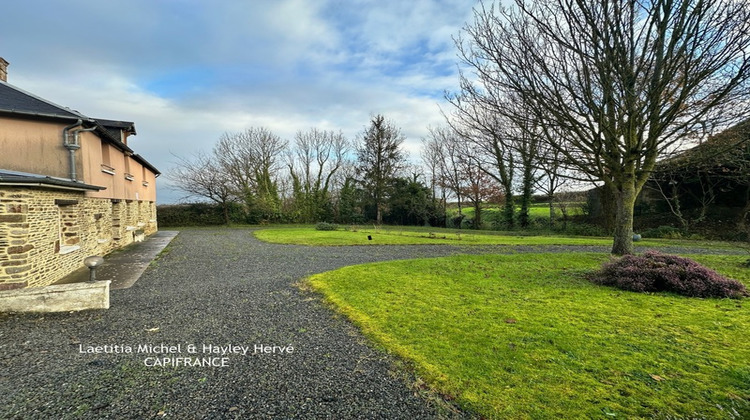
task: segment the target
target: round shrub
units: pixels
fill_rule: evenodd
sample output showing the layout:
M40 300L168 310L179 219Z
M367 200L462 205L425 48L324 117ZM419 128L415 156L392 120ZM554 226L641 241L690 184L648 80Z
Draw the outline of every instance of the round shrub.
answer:
M325 231L334 231L338 229L338 225L336 224L325 222L320 222L316 224L315 228L316 230Z
M730 279L687 258L671 255L663 254L656 251L647 251L642 256L627 255L604 264L600 270L591 276L591 280L595 283L619 288L625 290L639 292L670 292L692 297L721 297L738 298L749 295L744 285L736 280Z

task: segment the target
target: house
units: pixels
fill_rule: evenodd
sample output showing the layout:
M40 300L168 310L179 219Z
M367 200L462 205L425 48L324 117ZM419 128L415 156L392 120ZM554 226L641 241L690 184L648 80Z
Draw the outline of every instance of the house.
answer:
M682 210L705 210L706 206L750 210L750 118L709 138L705 141L689 149L684 150L669 158L658 162L647 187L652 193L644 199L654 201L663 201L665 196L677 201Z
M704 205L716 205L724 207L745 208L750 209L750 119L747 119L711 137L699 144L657 164L651 182L660 184L662 190L669 190L668 185L675 183L681 204L686 208L699 208Z
M161 172L130 148L127 141L137 132L132 122L91 118L77 111L57 105L7 83L7 62L0 57L0 290L46 286L54 283L82 266L85 256L104 255L156 232L156 179Z
M683 150L657 163L650 178L636 202L636 212L645 227L671 226L685 233L694 234L713 239L746 241L750 239L750 119L747 119L710 137L694 147Z

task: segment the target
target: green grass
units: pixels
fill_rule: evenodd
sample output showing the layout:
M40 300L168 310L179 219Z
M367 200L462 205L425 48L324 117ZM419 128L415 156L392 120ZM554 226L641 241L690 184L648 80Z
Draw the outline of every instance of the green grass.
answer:
M612 246L612 239L600 237L580 237L549 235L521 235L516 232L498 232L433 228L406 227L358 228L354 230L319 231L311 227L275 227L255 231L254 235L260 240L273 243L319 246L376 245L405 245L428 244L459 245L527 245L532 246L555 245L587 245ZM655 239L645 239L637 243L641 246L651 247L674 246L696 246L716 248L731 248L732 244L719 242ZM372 240L368 240L368 236L372 236Z
M549 203L535 203L530 206L529 211L529 216L533 218L549 219ZM498 216L502 211L502 206L490 204L482 204L482 215L483 219L500 217ZM577 203L568 203L568 216L583 215L582 203ZM463 203L462 208L462 214L467 218L474 218L475 212L474 207L467 203ZM556 218L562 218L562 212L556 202L554 207ZM454 206L447 210L452 217L458 216L458 209ZM516 206L516 211L520 212L520 206Z
M266 229L255 231L255 237L266 242L306 245L330 246L347 245L405 245L428 244L467 245L611 245L612 240L607 238L543 236L502 235L470 230L459 232L436 228L430 231L416 230L406 227L395 227L391 228L380 228L358 229L354 231L320 231L309 228L296 228ZM374 239L368 241L368 235Z
M637 294L594 285L583 279L584 272L597 268L606 255L590 254L526 254L486 256L466 256L381 263L349 267L311 277L308 283L382 346L411 363L418 375L437 391L454 399L462 406L488 418L529 418L548 419L571 418L750 418L750 305L749 301L686 298L667 294ZM750 286L750 273L739 265L747 256L699 256L697 260Z

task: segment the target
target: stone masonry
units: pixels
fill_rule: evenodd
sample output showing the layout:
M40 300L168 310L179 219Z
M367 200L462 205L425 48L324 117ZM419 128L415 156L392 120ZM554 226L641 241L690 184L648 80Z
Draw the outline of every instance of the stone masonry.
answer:
M68 191L31 188L0 188L0 291L25 287L38 287L52 284L68 274L83 266L83 258L92 255L104 255L116 249L140 240L157 231L155 203L147 201L119 200L86 197L84 193Z

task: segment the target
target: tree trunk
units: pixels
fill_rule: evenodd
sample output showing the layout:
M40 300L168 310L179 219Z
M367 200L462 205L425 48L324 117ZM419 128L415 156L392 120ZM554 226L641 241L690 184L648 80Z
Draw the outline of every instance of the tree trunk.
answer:
M229 207L227 202L223 202L222 204L223 212L225 223L228 227L230 224L230 220L229 211L228 207Z
M526 197L522 195L520 209L518 217L519 224L521 228L527 228L530 223L529 211L530 205Z
M549 194L548 198L549 202L549 225L550 229L554 228L555 215L554 202L554 198L553 194Z
M447 212L447 198L446 193L444 188L442 189L442 193L443 213L442 211L443 217L443 227L449 227L449 218Z
M607 232L611 232L615 229L617 213L616 204L616 197L618 193L615 187L614 187L609 184L604 184L600 189L600 222Z
M750 185L747 185L745 193L745 205L743 209L740 214L737 226L740 233L744 233L745 237L744 240L750 243Z
M632 254L634 249L632 240L633 234L634 207L637 194L635 187L631 182L627 182L623 185L621 190L615 188L616 201L616 214L613 249L612 247L612 254L617 255L625 255Z
M515 204L513 198L513 196L508 193L505 198L505 202L503 210L503 221L508 229L512 229L514 225L514 220Z
M458 213L458 224L457 228L460 229L462 228L462 219L463 221L462 207L461 194L457 192Z
M530 214L529 216L533 191L533 176L531 163L524 161L524 170L522 183L521 206L519 216L519 223L522 228L527 228L530 224Z
M474 207L475 211L474 224L473 228L477 230L481 228L482 219L481 218L481 202L478 198L475 202Z

